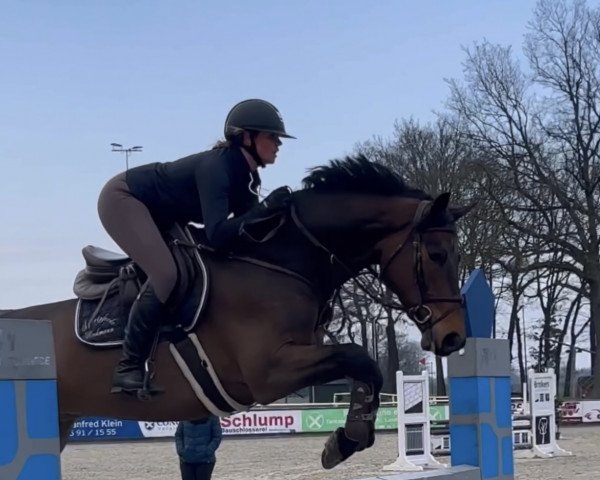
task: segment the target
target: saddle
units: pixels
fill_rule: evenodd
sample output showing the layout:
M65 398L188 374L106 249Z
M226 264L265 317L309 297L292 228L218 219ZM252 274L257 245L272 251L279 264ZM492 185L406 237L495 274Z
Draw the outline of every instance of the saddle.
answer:
M88 245L81 250L86 266L76 275L73 290L78 299L74 322L76 335L81 343L100 348L119 347L123 341L130 310L137 296L147 279L143 271L129 257L96 246ZM188 228L176 225L164 235L178 267L178 282L176 286L173 302L172 317L161 326L161 337L169 337L178 332L184 334L192 330L198 321L206 303L209 284L207 268L203 260Z
M170 353L199 401L215 416L228 416L235 412L248 410L252 405L243 405L231 398L223 387L199 338L193 331L207 303L209 284L208 271L200 251L215 251L207 245L204 231L190 226L183 227L176 225L164 236L178 267L178 282L175 290L173 316L161 328L157 341L168 341ZM77 275L74 285L74 292L78 298L75 319L75 330L78 340L89 346L101 348L120 347L123 341L130 310L132 305L147 279L144 273L129 257L94 246L85 246L82 252L86 266ZM261 243L271 238L283 224L283 219L277 218L273 222L249 224L244 234L253 242ZM251 258L228 255L229 259L234 258L294 276L302 280L300 275L284 268ZM142 391L141 399L147 398Z

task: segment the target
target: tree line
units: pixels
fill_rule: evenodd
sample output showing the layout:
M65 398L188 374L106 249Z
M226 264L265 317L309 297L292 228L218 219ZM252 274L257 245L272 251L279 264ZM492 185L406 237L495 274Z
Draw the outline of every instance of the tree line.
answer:
M571 396L577 353L584 351L589 355L593 381L589 397L600 398L600 355L596 355L600 325L600 192L600 8L591 8L584 0L539 0L532 14L520 55L514 53L513 48L482 41L464 48L463 78L448 79L449 94L443 111L437 113L435 122L424 124L413 118L398 120L391 138L376 137L356 145L355 150L399 173L407 182L434 195L451 190L454 204L477 202L477 208L458 225L462 253L460 271L462 280L476 267L483 267L497 297L496 336L509 339L514 369L523 381L528 368L555 368L564 385L563 396ZM399 312L375 303L351 282L342 289L329 341L350 340L363 345L380 361L389 391L394 387L394 371L400 366L407 373L421 368L424 356L416 344L407 342L404 316ZM386 288L370 278L382 299L392 295ZM442 361L435 360L439 371ZM440 379L437 391L444 387Z

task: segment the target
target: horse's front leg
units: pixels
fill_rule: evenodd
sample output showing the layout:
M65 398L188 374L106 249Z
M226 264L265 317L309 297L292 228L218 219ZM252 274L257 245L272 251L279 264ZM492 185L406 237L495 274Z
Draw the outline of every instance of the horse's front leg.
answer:
M305 387L329 382L340 378L349 377L353 382L350 405L345 427L337 429L326 442L322 457L323 468L332 468L356 452L372 446L374 441L374 425L379 404L379 395L383 381L381 373L377 365L362 347L354 344L330 345L302 345L287 343L269 358L255 359L245 362L244 376L257 402L267 404Z
M334 431L327 440L322 455L322 467L329 469L334 467L345 460L355 452L360 451L373 445L375 436L375 424L379 402L379 395L382 383L370 383L354 380L352 389L349 409L347 414L345 426Z

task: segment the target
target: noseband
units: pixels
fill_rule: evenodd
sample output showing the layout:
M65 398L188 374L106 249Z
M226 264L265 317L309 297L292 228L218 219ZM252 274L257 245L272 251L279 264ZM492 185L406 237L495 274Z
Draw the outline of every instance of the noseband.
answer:
M422 250L423 246L422 235L424 231L419 230L420 223L425 217L426 208L430 205L431 201L421 201L417 208L412 223L411 229L405 240L398 245L391 255L381 267L378 277L380 280L396 258L412 240L414 251L414 260L415 276L420 296L420 300L418 304L408 308L401 307L416 325L422 333L430 329L436 324L442 321L455 311L462 308L463 300L462 296L454 297L432 297L427 295L427 287L423 269ZM356 273L326 247L303 225L298 216L295 207L292 203L290 214L293 221L303 235L314 245L328 254L331 263L339 265L352 276ZM456 303L456 307L448 309L444 314L437 318L433 318L433 312L428 305L434 303ZM371 293L368 286L355 279L361 288L371 297L381 302L375 294ZM447 228L428 228L425 232L442 232L454 234L454 230ZM386 304L397 310L398 306Z
M462 308L463 302L462 296L449 297L432 297L427 294L427 287L423 267L422 251L423 245L422 233L441 232L455 234L454 230L449 228L430 228L422 231L418 228L425 215L426 208L432 202L426 201L421 201L416 210L412 223L411 229L405 240L398 245L391 255L382 266L378 277L382 279L385 273L395 259L405 248L412 239L412 246L413 244L415 276L419 292L420 300L418 304L407 309L406 312L411 319L417 326L421 332L425 332L446 318L455 311ZM428 304L434 304L437 303L454 303L458 306L449 309L439 317L433 319L433 313Z

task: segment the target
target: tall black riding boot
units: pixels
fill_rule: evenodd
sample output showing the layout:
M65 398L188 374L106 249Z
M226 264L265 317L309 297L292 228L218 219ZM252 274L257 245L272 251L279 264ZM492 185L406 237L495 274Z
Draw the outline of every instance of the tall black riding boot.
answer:
M136 393L144 388L144 365L150 354L155 336L159 328L162 319L166 316L167 308L156 296L151 286L147 285L132 306L123 344L121 358L113 374L113 382L112 393ZM156 392L161 390L151 386L150 391Z

